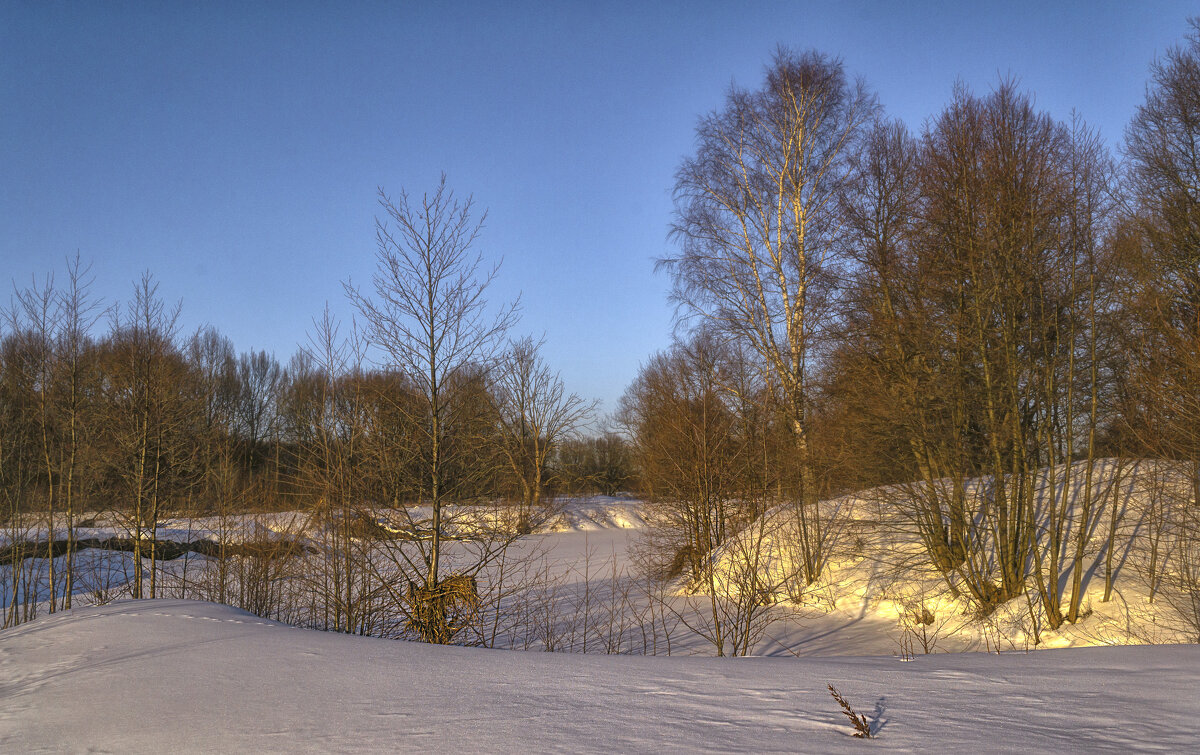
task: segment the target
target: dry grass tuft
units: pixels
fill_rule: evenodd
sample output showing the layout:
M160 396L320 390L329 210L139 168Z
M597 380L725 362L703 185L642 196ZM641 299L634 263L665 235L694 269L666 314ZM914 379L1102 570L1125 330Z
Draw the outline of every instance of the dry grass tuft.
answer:
M857 738L872 738L872 734L870 725L865 716L856 713L852 708L848 702L832 684L827 685L832 696L840 705L844 713L850 720L855 730L853 736Z

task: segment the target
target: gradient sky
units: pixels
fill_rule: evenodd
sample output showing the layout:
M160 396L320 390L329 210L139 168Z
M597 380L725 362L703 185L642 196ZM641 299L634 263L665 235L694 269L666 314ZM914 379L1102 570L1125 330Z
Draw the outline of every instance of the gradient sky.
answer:
M984 93L1003 75L1014 75L1042 108L1063 119L1075 109L1114 146L1144 93L1148 64L1183 37L1194 2L973 3L969 2L605 3L562 2L426 3L84 3L0 0L0 283L25 285L78 252L93 263L94 293L108 303L126 300L142 271L153 272L167 301L182 300L182 327L212 323L241 349L266 348L286 363L327 301L341 317L350 315L340 282L368 283L374 267L375 190L431 189L445 170L451 186L490 211L479 249L505 261L490 296L494 302L524 296L520 333L546 334L546 355L571 389L612 409L643 360L669 343L672 323L665 276L653 273L654 260L668 253L673 173L693 147L697 116L720 106L730 83L754 87L777 44L841 55L850 73L863 76L889 112L917 130L948 101L956 79Z

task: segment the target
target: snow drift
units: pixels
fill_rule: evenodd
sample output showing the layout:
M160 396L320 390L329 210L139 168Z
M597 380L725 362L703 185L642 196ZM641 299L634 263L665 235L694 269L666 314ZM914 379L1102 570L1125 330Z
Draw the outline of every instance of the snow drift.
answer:
M7 751L356 751L579 752L644 751L862 751L864 747L902 750L977 751L1013 750L1064 751L1188 750L1200 744L1194 723L1200 716L1200 648L1193 646L1100 648L995 655L967 654L923 656L906 663L894 658L813 659L773 658L734 659L606 657L441 647L294 629L216 604L161 600L118 603L43 617L0 634L0 749ZM869 719L877 737L870 745L852 738L849 725L825 688L831 682Z

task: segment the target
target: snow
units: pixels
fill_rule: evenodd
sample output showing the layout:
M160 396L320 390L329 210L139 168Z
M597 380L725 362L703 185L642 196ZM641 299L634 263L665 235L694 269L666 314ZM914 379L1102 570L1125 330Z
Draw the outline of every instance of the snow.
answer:
M982 650L998 642L1005 649L1080 647L1123 644L1187 642L1195 639L1195 627L1172 606L1173 581L1162 576L1177 573L1179 544L1170 525L1155 525L1156 508L1184 507L1192 498L1190 479L1169 461L1100 459L1095 463L1093 481L1095 496L1082 577L1084 619L1050 630L1031 576L1027 585L1028 596L1018 596L981 621L965 595L950 595L943 577L931 567L918 537L903 512L914 491L907 485L877 488L822 502L822 515L840 524L829 536L829 556L817 584L799 588L805 606L801 622L773 628L775 640L802 653L868 654L896 652L906 618L925 607L935 619L939 651ZM749 529L761 549L754 553L767 583L778 586L776 599L787 601L786 586L795 588L799 567L794 516L786 506L766 513L761 529ZM1081 462L1042 470L1035 485L1039 525L1045 527L1051 492L1060 500L1066 495L1069 522L1078 523L1087 466ZM734 593L740 564L750 547L742 535L717 553L716 577L719 587ZM1118 513L1113 598L1104 602L1107 533L1114 510ZM1070 527L1063 542L1059 587L1064 607L1069 594L1074 527ZM1151 537L1159 538L1160 564L1154 571L1149 552ZM810 640L831 634L837 639L815 648ZM968 492L986 487L985 479L968 481ZM757 648L757 653L769 652L769 642Z
M121 602L43 617L0 634L0 749L7 751L338 751L589 752L640 751L690 752L919 750L1183 751L1200 747L1196 724L1200 716L1200 646L1096 648L993 655L975 653L922 656L908 663L889 657L838 658L667 658L535 653L433 646L294 629L218 604L162 600ZM873 723L877 737L869 744L856 739L825 685L832 684Z
M1150 493L1178 475L1167 464L1147 462L1117 464L1109 459L1098 463L1095 478L1098 489L1121 488L1121 542L1130 544L1115 560L1117 579L1112 601L1103 602L1104 538L1112 505L1099 506L1091 526L1093 533L1084 576L1084 619L1051 632L1036 609L1039 599L1020 596L980 621L964 598L948 595L940 575L929 569L914 534L896 511L905 493L903 486L865 491L823 503L827 514L837 508L844 523L831 540L831 556L817 585L798 590L799 605L783 594L775 613L780 618L752 648L753 655L818 656L897 655L914 624L907 618L924 607L936 621L928 628L937 651L1041 648L1186 641L1191 639L1170 603L1171 580L1160 586L1160 599L1150 603L1142 541L1132 535L1151 531L1145 522ZM528 594L528 600L550 602L560 631L569 637L553 644L559 650L595 652L597 648L637 653L712 654L712 644L676 622L673 628L629 616L651 600L631 565L630 552L646 523L644 503L626 498L599 496L558 502L557 512L539 533L522 539L510 550L508 576L551 583ZM182 542L221 537L230 542L296 537L318 550L321 522L296 511L231 517L164 520L158 537ZM87 550L77 556L76 606L128 596L133 562L130 553ZM167 597L210 598L216 593L195 589L211 562L200 555L157 563L160 588ZM789 569L789 516L786 511L771 513L765 531L763 568L777 575ZM544 647L534 626L503 627L486 642L501 647L528 649ZM706 600L702 593L688 597L677 584L670 604L686 621L703 624ZM45 559L28 561L41 599L49 596ZM730 548L718 555L717 579L733 590L737 580L728 580ZM624 612L623 637L613 642L608 613ZM1077 468L1069 478L1059 470L1056 484L1079 489L1085 477ZM6 567L0 567L0 603L9 603L12 589ZM100 538L123 534L103 520L87 535ZM1065 588L1070 566L1067 558L1060 581Z
M915 564L912 544L885 511L903 491L877 489L825 503L848 515L823 579L803 594L803 605L779 604L783 619L769 627L750 658L705 658L714 650L706 640L675 623L670 656L599 655L613 649L611 609L627 611L639 595L628 552L647 523L641 502L601 497L567 501L541 532L518 540L510 555L548 585L540 595L568 626L555 653L435 646L296 629L217 604L178 600L108 602L127 589L132 556L123 552L83 551L75 610L40 617L0 633L0 751L385 751L818 751L903 750L1200 751L1200 645L1135 646L1131 642L1174 639L1166 606L1149 602L1136 547L1123 553L1114 601L1100 603L1102 550L1088 549L1088 616L1077 625L1041 634L1041 648L1028 653L1029 606L1019 598L981 623ZM159 536L184 541L221 532L247 538L312 536L313 522L294 513L164 522ZM1170 469L1143 464L1127 468L1121 502L1124 529L1141 529L1152 482L1172 479ZM937 617L937 653L899 658L903 616L915 597ZM876 740L858 740L825 685L832 684L873 724ZM204 569L207 557L194 555L161 564L163 589L170 593L175 571ZM629 636L617 652L649 653L639 627L618 623ZM680 615L704 612L704 597L670 596ZM515 632L495 643L501 647L541 647ZM787 553L773 551L766 568L778 570ZM1012 651L1000 654L971 652L998 645ZM1105 530L1105 507L1091 527ZM96 537L115 532L101 524Z
M565 502L560 511L545 524L543 529L550 532L583 531L593 531L609 529L639 529L645 526L641 501L622 498L605 496L596 496L591 498L573 499Z

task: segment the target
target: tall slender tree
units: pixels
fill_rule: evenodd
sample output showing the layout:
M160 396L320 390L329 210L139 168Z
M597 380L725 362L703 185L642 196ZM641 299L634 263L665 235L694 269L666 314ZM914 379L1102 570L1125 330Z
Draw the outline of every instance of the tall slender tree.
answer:
M458 482L447 475L453 464L448 434L455 406L455 389L476 369L493 361L516 314L516 303L490 312L485 295L499 268L487 265L474 248L487 213L476 218L472 199L458 200L443 176L436 190L415 197L403 192L395 199L380 190L379 203L385 217L376 221L377 267L369 294L347 283L346 292L365 320L367 337L377 352L384 370L400 372L412 385L420 400L420 457L424 472L420 496L432 508L428 531L415 540L422 551L422 584L412 584L413 626L424 641L448 643L455 632L447 617L447 589L442 574L445 505L456 498Z
M742 341L760 357L791 428L799 469L794 495L807 580L816 581L822 566L822 526L816 508L809 420L813 368L821 341L832 319L843 221L837 197L847 174L847 159L856 149L878 106L863 84L849 81L840 61L815 52L797 53L781 49L767 68L765 82L759 90L730 89L724 108L702 118L697 128L697 153L683 162L675 178L676 216L672 234L679 243L679 254L659 261L674 277L673 295L684 316L700 316L712 327Z

